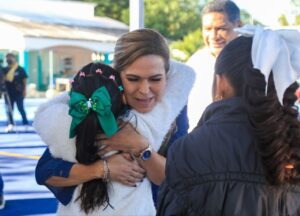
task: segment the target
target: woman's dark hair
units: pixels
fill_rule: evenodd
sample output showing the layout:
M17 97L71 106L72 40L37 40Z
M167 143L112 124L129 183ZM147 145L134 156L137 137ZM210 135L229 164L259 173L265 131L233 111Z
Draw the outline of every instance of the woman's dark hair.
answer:
M217 59L215 66L215 74L224 75L233 87L236 95L243 97L250 121L255 133L257 141L257 148L262 160L266 178L269 183L276 185L287 183L296 183L299 170L293 169L287 169L286 166L291 164L295 167L299 165L300 161L300 123L297 119L298 115L298 110L295 105L297 99L295 92L299 86L296 82L289 86L284 93L283 105L279 102L274 83L272 71L268 79L267 95L266 92L266 84L264 76L259 70L253 68L251 57L252 38L249 38L241 36L230 42L221 52Z
M121 84L121 80L118 73L112 67L99 63L90 63L82 68L75 76L71 91L79 92L87 98L90 98L93 92L100 87L105 86L110 96L112 105L111 109L116 119L122 112L124 107L122 103L121 94L119 87ZM86 118L75 128L76 138L76 158L79 163L86 164L91 164L100 159L101 159L97 153L99 146L95 146L95 138L98 133L103 133L103 130L98 120L95 112L91 111ZM87 213L105 204L109 205L109 200L107 187L107 183L101 179L96 179L85 183L83 183L79 197L77 199L81 199L81 208ZM113 75L114 79L111 79Z

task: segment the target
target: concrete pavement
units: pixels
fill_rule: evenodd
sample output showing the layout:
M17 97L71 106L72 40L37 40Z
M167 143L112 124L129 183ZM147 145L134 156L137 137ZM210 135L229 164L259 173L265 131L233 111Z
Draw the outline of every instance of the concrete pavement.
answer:
M4 100L0 98L0 169L4 182L4 196L6 201L6 205L4 209L0 211L0 216L43 215L54 215L57 206L57 202L52 194L48 190L46 187L37 185L34 174L36 164L38 159L43 152L46 146L41 140L32 127L29 127L25 133L23 126L16 126L16 133L5 134L4 130L7 124L4 104ZM37 107L47 99L42 98L37 99L25 99L25 108L29 121L32 122ZM16 108L14 114L15 121L19 124L21 121L21 117Z

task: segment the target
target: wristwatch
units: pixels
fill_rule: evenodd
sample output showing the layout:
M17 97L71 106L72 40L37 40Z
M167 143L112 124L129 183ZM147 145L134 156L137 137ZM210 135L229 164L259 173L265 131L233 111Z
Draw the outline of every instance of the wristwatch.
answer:
M150 144L148 147L139 154L139 158L143 161L145 161L149 159L150 159L150 158L152 154L152 148Z

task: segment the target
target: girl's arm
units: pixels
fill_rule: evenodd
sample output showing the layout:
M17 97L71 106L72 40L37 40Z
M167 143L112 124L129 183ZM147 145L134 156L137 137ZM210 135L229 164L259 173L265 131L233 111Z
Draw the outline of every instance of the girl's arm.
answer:
M43 155L37 167L37 176L43 176L43 178L37 178L38 183L50 186L62 187L76 185L80 184L87 181L103 177L103 161L98 161L90 165L85 165L77 163L75 156L76 152L75 139L69 139L69 130L72 118L68 114L69 107L68 104L69 98L68 93L63 93L63 94L55 98L40 106L36 113L33 124L37 132L49 148L46 159ZM136 163L127 159L127 158L122 155L114 156L107 159L110 167L111 176L112 180L131 186L142 179L144 175L144 170ZM73 164L69 168L68 174L60 177L61 168L62 164ZM134 177L128 181L128 178L123 178L129 174Z
M101 178L103 175L103 163L100 161L95 162L94 164L88 165L83 165L81 164L68 162L63 160L54 158L50 153L48 147L42 156L39 160L36 167L35 174L36 180L38 184L46 186L62 204L67 205L71 200L76 186L80 184L94 179ZM133 186L144 177L144 170L141 171L141 168L137 165L132 167L134 163L127 164L128 162L124 155L119 154L107 159L109 164L110 172L111 179L118 181L129 186ZM128 178L129 175L132 178ZM139 173L142 172L143 174Z
M78 185L92 180L97 179L103 178L104 174L104 164L102 160L99 160L89 165L86 165L78 163L75 163L70 170L68 176L64 177L51 175L45 182L46 185L57 187L64 187ZM145 172L137 163L131 162L122 154L116 154L107 158L108 165L110 174L109 178L116 181L120 182L128 186L135 186L137 182L141 181L144 177Z

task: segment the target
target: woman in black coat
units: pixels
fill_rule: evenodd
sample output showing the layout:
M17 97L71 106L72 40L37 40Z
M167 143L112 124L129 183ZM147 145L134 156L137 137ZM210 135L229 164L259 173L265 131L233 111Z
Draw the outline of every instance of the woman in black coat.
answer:
M159 195L158 215L175 215L216 216L220 215L233 216L282 216L287 215L292 216L300 215L300 171L299 167L300 161L300 123L297 119L298 111L294 105L296 98L295 94L298 84L294 83L285 90L282 102L276 91L281 92L274 83L273 72L267 78L268 84L260 70L254 69L251 57L252 38L241 36L229 43L222 51L217 59L215 67L215 78L213 91L214 103L207 107L196 128L189 134L176 142L169 151L167 161L166 178Z

